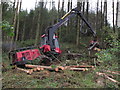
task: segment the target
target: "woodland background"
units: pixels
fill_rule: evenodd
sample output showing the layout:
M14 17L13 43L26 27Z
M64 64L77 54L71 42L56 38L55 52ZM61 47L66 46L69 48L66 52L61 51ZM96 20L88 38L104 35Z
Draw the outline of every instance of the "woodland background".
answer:
M57 30L57 34L59 38L60 45L63 52L64 53L66 49L72 52L79 53L83 55L84 57L79 58L76 60L69 60L65 58L62 58L62 62L61 65L66 64L73 65L77 65L85 63L85 64L92 65L96 66L96 68L93 72L93 70L85 72L77 72L67 71L58 73L54 72L49 72L49 75L43 73L46 73L46 71L41 72L31 75L27 75L23 72L21 72L14 70L12 66L10 66L11 62L12 61L8 59L8 52L12 49L31 46L35 46L40 45L41 35L44 34L45 29L50 26L58 22L61 17L74 7L72 7L74 0L68 0L67 4L64 3L64 0L58 0L58 4L57 8L55 5L55 1L51 0L51 3L45 2L37 2L32 4L35 4L35 8L30 10L31 11L21 9L22 4L22 0L14 0L14 2L1 2L0 6L2 7L2 23L0 23L0 26L2 26L2 62L3 67L2 70L3 74L2 85L3 88L65 88L63 87L72 88L119 88L120 84L112 82L104 78L102 78L98 76L96 76L95 72L100 72L104 70L119 71L120 39L120 29L118 26L117 19L118 21L119 4L118 0L117 1L117 3L114 2L110 5L112 13L112 18L110 18L114 21L111 23L108 22L108 2L105 1L107 0L101 0L101 2L97 1L96 5L95 10L91 10L90 7L90 3L88 2L77 2L76 6L82 13L96 32L97 34L98 39L100 43L101 51L96 53L89 57L88 56L88 52L87 48L89 45L89 41L93 39L88 29L87 34L80 33L82 32L86 32L87 27L83 24L82 25L81 19L77 16L73 18L72 18L63 25ZM118 81L120 81L119 75L113 75L113 78ZM51 9L46 7L47 4L51 4L52 8ZM92 57L96 57L97 56L96 62ZM62 7L60 7L60 3L62 3ZM67 9L64 7L67 6ZM97 7L100 6L100 8ZM116 9L115 7L116 4Z
M44 32L47 27L52 25L58 22L59 19L66 13L70 10L72 9L72 5L73 1L71 0L69 0L68 4L67 5L67 9L65 12L64 5L65 7L64 1L59 0L58 3L58 7L55 7L55 1L51 1L52 7L52 9L50 9L46 8L47 2L36 2L35 4L35 8L30 10L29 12L26 10L21 10L22 0L20 1L14 0L14 2L8 2L10 3L4 2L2 2L2 22L11 25L13 28L10 30L3 30L2 34L2 38L3 42L6 41L12 41L16 42L19 41L34 40L34 45L36 45L40 43L40 37ZM98 0L96 4L98 4L95 6L97 6L95 11L89 9L90 4L88 3L90 2L77 2L77 6L84 16L88 21L95 31L97 32L98 36L100 39L101 40L103 36L102 36L105 31L104 28L110 28L113 33L118 32L117 22L118 14L118 5L119 5L118 1L115 9L114 7L115 3L113 2L111 6L113 9L113 18L110 19L113 19L112 28L111 26L107 19L107 10L108 10L106 1L101 1L101 3L99 3L99 0ZM91 35L87 35L84 38L84 35L79 32L82 30L85 32L86 32L86 26L83 24L82 23L80 18L79 17L75 17L71 19L65 24L62 27L61 26L57 32L60 41L69 43L69 42L79 45L82 39L89 36ZM62 6L60 9L60 2L62 2ZM99 10L98 7L101 6L101 7ZM116 13L115 14L115 10L116 8ZM88 29L88 34L89 34L89 30ZM9 34L11 35L6 35Z

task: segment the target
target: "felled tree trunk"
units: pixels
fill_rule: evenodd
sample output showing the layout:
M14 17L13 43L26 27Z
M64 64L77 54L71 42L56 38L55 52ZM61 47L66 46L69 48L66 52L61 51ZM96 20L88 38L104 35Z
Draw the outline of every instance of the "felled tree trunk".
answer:
M28 70L16 67L15 69L20 70L18 71L26 72L28 74L32 74L33 70L34 69L30 69Z

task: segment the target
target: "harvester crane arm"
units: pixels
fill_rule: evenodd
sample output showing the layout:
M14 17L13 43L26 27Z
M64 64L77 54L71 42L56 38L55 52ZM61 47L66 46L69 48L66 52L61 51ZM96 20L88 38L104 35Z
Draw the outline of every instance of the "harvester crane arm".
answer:
M93 36L97 35L96 34L96 33L92 28L90 24L88 22L84 17L80 11L78 10L76 9L78 8L75 8L71 10L62 17L59 22L58 22L52 26L48 28L47 27L47 32L46 33L48 36L48 42L47 42L49 46L50 44L51 49L55 48L54 47L53 43L54 45L53 40L53 38L56 30L67 21L71 18L75 16L76 15L80 16L80 17L85 23L88 27L91 32L92 32Z

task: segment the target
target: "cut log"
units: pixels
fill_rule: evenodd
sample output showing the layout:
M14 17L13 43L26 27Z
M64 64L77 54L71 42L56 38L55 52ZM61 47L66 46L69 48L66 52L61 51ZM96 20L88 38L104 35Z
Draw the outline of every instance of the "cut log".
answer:
M32 74L33 70L34 69L30 69L28 73L26 74Z
M65 67L61 66L58 66L59 69L64 70L65 70Z
M58 72L59 70L59 68L55 68L55 71Z
M37 68L34 68L33 71L37 71Z
M65 69L69 70L80 71L86 71L89 70L85 67L89 67L87 68L91 67L91 68L95 66L68 66L62 67L64 66L57 66L54 70L51 66L47 66L35 65L31 65L27 64L24 66L31 68L38 68L39 70L39 67L41 71L42 70L46 69L58 71L61 70L67 70ZM84 68L83 69L83 67L84 67Z
M109 77L109 76L104 73L98 72L96 72L97 75L102 76L103 76L113 82L120 84L120 82L118 82L118 81L114 79Z
M98 72L102 75L106 75L112 78L115 77L113 75L106 73L104 73Z
M94 68L94 66L88 66L82 65L80 66L71 66L69 67L80 68Z
M69 68L70 70L79 71L87 71L89 69L85 68Z
M38 67L37 66L37 71L40 71L42 69Z
M61 66L57 66L59 67L55 68L55 71L64 70L65 70L65 67Z
M34 68L41 68L43 71L44 68L48 69L52 69L52 67L51 66L47 66L35 65L26 64L25 67Z
M114 79L109 77L110 76L105 75L106 78L113 82L118 83L120 83L120 82L118 82L118 81Z
M44 70L44 68L41 68L41 70Z
M27 73L28 74L33 74L31 73L35 70L32 69L28 70L16 67L16 69Z
M73 67L74 68L94 68L94 66L88 66L83 65L79 66L64 66L66 67L60 66L56 66L62 69L67 68ZM47 66L35 65L26 64L25 66L31 68L39 67L42 68L51 69L52 67L51 66Z

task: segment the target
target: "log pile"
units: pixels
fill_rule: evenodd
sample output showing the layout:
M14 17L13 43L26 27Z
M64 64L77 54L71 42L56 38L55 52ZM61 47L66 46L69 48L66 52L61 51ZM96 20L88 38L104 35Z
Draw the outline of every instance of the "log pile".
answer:
M58 71L61 70L68 70L81 71L87 71L89 67L90 68L94 68L94 66L82 66L84 65L78 66L57 66L56 68L52 68L52 66L48 66L34 65L26 64L25 66L29 68L41 68L45 69Z
M15 67L17 70L22 71L28 74L31 74L36 71L47 70L53 70L57 72L61 70L65 70L80 71L88 71L89 69L90 68L94 70L96 68L93 66L89 66L85 65L75 66L76 65L72 66L57 66L54 68L51 66L46 66L36 65L26 64L25 67L30 68L32 69L25 69L17 67ZM104 70L101 72L97 72L95 73L99 76L101 76L115 83L120 84L120 82L114 79L113 80L114 76L112 74L120 75L120 72L118 71L114 71Z
M32 69L24 69L17 67L16 68L16 69L27 73L28 74L32 74L32 72L44 70L53 70L57 72L61 70L66 70L79 71L87 71L89 67L90 68L94 68L94 66L83 66L85 65L77 66L57 66L54 68L51 67L53 66L46 66L36 65L26 64L25 67L30 68Z

